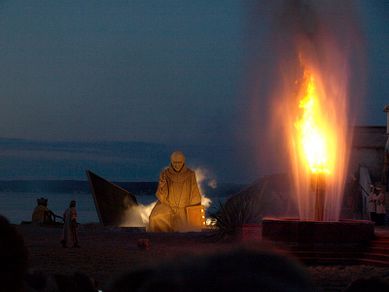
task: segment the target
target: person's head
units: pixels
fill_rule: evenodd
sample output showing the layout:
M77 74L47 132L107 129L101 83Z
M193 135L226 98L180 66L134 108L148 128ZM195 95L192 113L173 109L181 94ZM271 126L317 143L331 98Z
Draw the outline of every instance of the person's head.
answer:
M97 291L96 286L94 279L89 277L85 274L78 272L77 272L72 275L55 274L54 277L55 282L57 287L59 291L64 291L85 292L93 292Z
M238 248L223 250L201 255L176 258L170 261L163 262L154 266L147 266L124 275L115 281L108 291L112 292L133 291L167 291L171 292L180 291L259 291L313 291L313 286L309 275L304 268L290 258L278 253L257 248Z
M363 278L357 279L350 283L350 285L346 288L345 292L353 292L374 291L389 291L389 283L381 278L372 277L370 278Z
M28 265L28 252L24 244L23 237L19 234L14 226L10 224L6 218L0 215L0 256L1 260L0 271L0 280L1 286L4 291L23 291L23 280L27 271Z
M37 199L37 203L38 205L47 206L48 202L48 199L43 198L45 197L40 197L42 198Z
M73 199L70 203L69 207L76 207L76 201L74 200Z
M173 169L177 172L179 172L183 167L185 163L185 158L184 154L180 151L174 151L171 155L170 160L171 158L171 164Z

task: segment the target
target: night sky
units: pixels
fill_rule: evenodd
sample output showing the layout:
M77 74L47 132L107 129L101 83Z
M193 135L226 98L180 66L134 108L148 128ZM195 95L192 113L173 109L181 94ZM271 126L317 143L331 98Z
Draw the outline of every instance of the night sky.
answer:
M1 1L0 11L0 137L50 141L139 141L175 145L228 145L239 144L239 134L256 125L245 124L244 116L248 114L251 106L245 89L251 46L248 37L252 28L249 21L255 1L205 1L147 1L143 0L125 1L22 1ZM363 36L366 53L366 93L363 100L361 113L357 120L357 124L384 125L386 120L383 110L384 105L389 103L389 71L389 1L354 1ZM261 46L267 46L260 40L255 40ZM259 6L264 7L267 0ZM260 29L266 31L266 25Z
M209 2L204 1L4 1L0 8L0 21L1 63L0 74L2 97L0 131L2 136L9 137L56 140L94 140L145 141L165 143L176 142L196 143L216 135L222 137L227 133L234 111L234 104L239 95L239 84L242 69L240 60L242 55L240 43L244 10L238 1Z

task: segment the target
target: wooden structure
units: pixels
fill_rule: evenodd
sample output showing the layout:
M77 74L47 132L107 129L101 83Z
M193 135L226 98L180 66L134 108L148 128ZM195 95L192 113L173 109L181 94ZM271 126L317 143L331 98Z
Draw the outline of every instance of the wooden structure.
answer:
M88 170L86 172L95 204L96 209L99 219L100 223L104 225L120 226L123 218L130 208L134 206L138 205L136 197L124 189L119 186L108 181L92 172Z

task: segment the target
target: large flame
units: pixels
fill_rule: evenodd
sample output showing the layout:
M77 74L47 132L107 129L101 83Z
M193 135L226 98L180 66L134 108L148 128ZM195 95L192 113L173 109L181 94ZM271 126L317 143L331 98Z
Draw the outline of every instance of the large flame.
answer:
M313 193L313 185L321 180L325 181L325 191L323 220L330 221L339 220L343 204L343 196L347 176L352 134L351 129L359 108L360 100L364 93L364 71L365 65L364 42L359 25L355 3L350 1L279 0L281 1L257 1L259 9L250 9L261 13L258 17L253 17L252 38L254 56L250 73L255 77L250 80L249 94L253 97L251 106L253 114L249 117L255 123L253 137L258 137L256 143L260 159L260 166L264 173L272 173L287 172L293 180L293 186L290 190L291 195L295 200L300 218L304 220L315 219L315 207L316 197ZM294 206L285 201L287 217L295 214ZM263 27L270 27L269 32Z
M290 148L293 167L293 174L295 186L295 192L297 197L301 219L311 219L316 218L314 206L318 199L317 194L317 186L312 187L313 179L320 177L325 180L325 196L320 204L324 209L320 220L338 220L340 214L343 190L348 157L347 142L347 104L344 99L345 93L345 83L337 82L338 80L329 78L322 66L310 58L301 58L302 77L296 84L296 95L291 94L287 95L288 103L294 102L294 108L288 121ZM333 71L334 76L338 71Z
M303 88L304 95L299 103L299 108L303 111L300 118L295 124L297 131L297 137L300 160L305 163L312 173L322 173L329 174L333 170L334 164L334 157L331 153L330 149L332 144L333 129L330 130L329 123L322 114L320 100L315 82L314 76L310 73L306 73L305 90Z

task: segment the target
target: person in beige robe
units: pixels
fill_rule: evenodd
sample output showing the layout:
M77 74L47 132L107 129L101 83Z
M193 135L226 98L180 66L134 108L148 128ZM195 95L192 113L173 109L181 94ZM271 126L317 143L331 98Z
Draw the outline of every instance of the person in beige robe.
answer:
M186 167L184 154L180 151L172 152L171 159L171 164L161 172L157 192L156 194L158 201L152 211L149 218L149 231L157 232L191 231L193 226L190 226L187 219L186 208L190 206L196 206L201 204L201 197L194 171Z
M72 200L69 205L69 208L66 209L63 215L64 220L63 231L63 238L61 241L61 243L64 248L68 247L68 244L72 244L74 248L79 248L78 235L77 229L78 227L77 218L76 201Z

